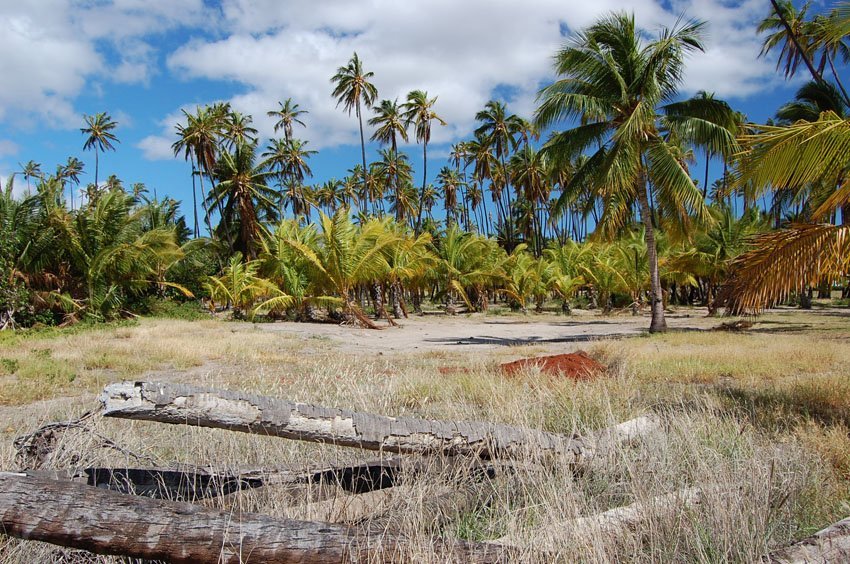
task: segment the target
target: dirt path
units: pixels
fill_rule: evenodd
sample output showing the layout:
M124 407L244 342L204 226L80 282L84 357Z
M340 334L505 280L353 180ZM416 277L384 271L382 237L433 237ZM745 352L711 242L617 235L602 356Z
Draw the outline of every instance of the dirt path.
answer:
M542 315L514 316L484 316L477 314L452 317L440 316L413 316L400 322L400 327L390 327L377 331L327 324L277 323L256 325L262 330L282 333L307 339L330 340L338 351L365 353L397 353L442 350L455 352L478 351L506 346L539 345L563 352L580 348L583 343L600 338L635 336L645 332L649 324L649 317L625 315L604 317L593 313L580 312L572 316ZM707 318L701 310L690 310L686 313L668 315L668 324L671 330L702 330L715 327L721 322L716 318Z

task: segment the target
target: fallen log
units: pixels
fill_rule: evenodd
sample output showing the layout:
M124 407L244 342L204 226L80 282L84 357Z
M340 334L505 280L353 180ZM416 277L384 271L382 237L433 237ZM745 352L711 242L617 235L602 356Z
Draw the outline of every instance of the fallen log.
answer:
M500 424L470 421L460 422L384 416L336 408L323 407L231 391L219 391L178 384L147 382L125 382L107 385L101 396L105 416L216 428L386 452L428 455L456 455L477 456L484 459L503 458L547 458L565 454L577 463L593 453L590 446L578 438Z
M766 558L767 562L787 564L844 562L850 561L850 517L849 517L835 523L811 536L796 542L789 546L772 553Z
M532 544L536 550L554 553L559 539L580 539L585 542L600 538L610 539L630 530L634 530L647 519L654 515L673 515L683 507L689 508L701 502L703 498L703 491L694 487L685 490L656 497L644 502L636 502L632 504L607 510L598 514L552 523L527 532L507 535L491 542L500 546L519 547L525 544Z
M278 519L252 513L236 514L218 511L190 504L125 495L71 482L56 481L24 474L2 472L0 476L0 523L5 534L22 539L35 540L107 555L117 555L179 563L215 562L230 563L295 562L390 561L409 560L409 550L416 549L404 538L393 534L371 535L355 528L327 523ZM460 541L438 541L428 544L444 561L493 562L510 560L510 553L500 547Z

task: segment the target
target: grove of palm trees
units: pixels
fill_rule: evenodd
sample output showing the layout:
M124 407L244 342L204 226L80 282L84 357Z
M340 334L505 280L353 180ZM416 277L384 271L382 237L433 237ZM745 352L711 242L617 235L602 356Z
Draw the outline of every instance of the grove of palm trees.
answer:
M237 516L259 513L282 519L341 523L371 538L407 539L353 559L401 561L463 561L473 552L484 561L797 562L795 543L850 514L850 394L846 340L850 335L850 100L844 84L850 59L850 2L819 10L771 0L759 28L763 56L776 58L778 73L798 90L766 123L756 123L711 91L686 92L682 84L690 60L704 50L709 23L682 17L674 26L645 31L628 12L612 12L566 37L552 57L552 80L541 86L530 115L513 115L504 99L490 99L474 115L475 127L444 154L434 138L450 123L441 113L441 92L415 88L403 96L382 98L380 76L355 52L328 78L327 95L357 128L359 151L345 177L314 180L321 150L300 136L311 127L311 109L286 93L265 115L274 121L275 138L262 139L252 117L223 101L184 110L170 142L193 198L184 202L103 171L121 149L122 124L107 111L84 116L79 149L95 153L94 182L82 185L86 165L75 155L54 169L30 159L8 178L0 197L0 427L7 426L2 462L9 471L81 471L95 467L204 469L332 467L364 460L329 439L298 447L261 433L230 439L231 423L193 430L105 419L89 404L109 381L154 379L232 389L364 412L445 421L485 421L588 440L592 456L576 464L527 456L507 463L488 456L460 472L460 463L404 461L404 479L358 511L331 503L354 494L296 482L210 497L203 506ZM606 367L604 373L571 378L533 370L510 377L499 370L505 360L581 350ZM75 561L75 553L0 536L0 562ZM653 430L608 443L606 428L640 417L652 417ZM48 423L95 410L37 443L14 439ZM850 557L846 533L810 561L838 562ZM72 542L63 545L106 555L145 555ZM252 556L223 547L221 561L252 562Z

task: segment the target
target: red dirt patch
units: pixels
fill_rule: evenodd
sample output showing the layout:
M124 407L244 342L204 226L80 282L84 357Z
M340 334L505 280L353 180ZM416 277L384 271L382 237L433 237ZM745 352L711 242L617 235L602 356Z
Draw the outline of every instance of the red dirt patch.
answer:
M458 374L463 374L470 373L470 369L466 367L450 366L441 366L437 368L441 375Z
M574 353L564 354L542 357L522 359L500 365L502 372L508 376L530 368L537 367L543 373L551 375L567 377L576 380L588 380L596 377L605 371L605 366L590 357L582 351Z

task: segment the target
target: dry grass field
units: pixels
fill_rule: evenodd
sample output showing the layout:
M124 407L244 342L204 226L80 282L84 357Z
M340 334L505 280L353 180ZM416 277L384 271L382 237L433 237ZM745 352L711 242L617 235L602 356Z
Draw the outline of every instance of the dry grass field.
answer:
M430 550L432 537L476 540L513 539L525 560L540 559L539 547L546 546L547 556L570 562L751 562L850 513L850 313L844 308L809 311L773 311L742 332L711 330L724 320L702 318L697 310L670 323L681 330L658 336L639 335L574 342L589 324L609 324L610 334L634 333L635 319L627 317L559 316L412 319L405 327L376 332L341 327L288 324L261 325L213 320L192 321L147 318L121 324L0 335L0 458L4 470L21 468L12 440L48 422L73 418L97 406L97 393L106 383L127 379L164 380L247 391L299 401L392 415L501 422L566 434L586 434L649 412L662 417L665 431L612 449L587 472L577 474L564 464L522 464L475 489L457 488L454 503L434 511L433 499L454 486L450 477L439 473L415 476L382 497L362 526L386 527L414 539L408 559L419 562L441 560ZM94 466L191 465L213 469L302 467L375 458L375 453L216 430L94 417L87 431L65 431L42 467L74 470ZM615 535L560 533L550 525L696 486L704 489L700 503L648 514L639 527ZM344 520L345 516L323 513L322 500L349 495L339 491L284 490L272 486L203 501L210 506L284 517ZM515 378L501 375L497 364L524 357L576 350L584 350L610 368L604 377L584 382L553 378L531 371ZM1 562L61 561L54 547L8 539L0 541ZM416 339L383 342L378 337L426 330L443 336L419 350ZM470 335L492 335L498 330L516 339L471 340ZM102 447L101 435L125 447L126 453Z

